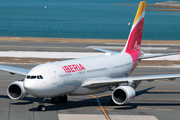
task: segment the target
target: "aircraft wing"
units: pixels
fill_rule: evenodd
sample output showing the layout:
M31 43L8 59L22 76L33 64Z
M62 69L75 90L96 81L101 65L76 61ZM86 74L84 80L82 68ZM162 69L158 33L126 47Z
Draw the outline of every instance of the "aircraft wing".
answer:
M92 88L96 88L101 87L112 85L123 83L130 83L138 81L148 81L150 82L155 80L164 79L174 80L176 78L180 78L180 74L163 74L161 75L148 75L144 76L128 77L116 78L104 77L94 78L86 80L82 85L82 87Z
M152 55L148 55L137 58L140 59L138 60L151 58L157 57L168 56L173 55L180 54L180 52L174 52L176 53L170 53L164 54Z
M30 70L20 68L12 67L8 66L0 65L0 70L8 72L12 74L17 74L21 75L26 76Z

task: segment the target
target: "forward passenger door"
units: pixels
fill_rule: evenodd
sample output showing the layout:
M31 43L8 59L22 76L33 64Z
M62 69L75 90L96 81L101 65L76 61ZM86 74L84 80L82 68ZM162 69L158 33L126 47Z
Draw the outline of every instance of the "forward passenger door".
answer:
M51 76L52 80L52 84L57 84L57 75L56 71L50 70L49 71L49 72Z

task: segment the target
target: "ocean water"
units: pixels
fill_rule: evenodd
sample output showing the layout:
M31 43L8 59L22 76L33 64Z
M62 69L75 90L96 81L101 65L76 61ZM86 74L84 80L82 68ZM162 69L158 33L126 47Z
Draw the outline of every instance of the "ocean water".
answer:
M131 4L139 4L140 0L128 0L124 1L120 0L0 0L0 36L6 36L29 37L43 37L66 38L89 38L112 39L127 39L130 31L131 27L128 23L132 24L135 16L138 5L117 5L126 3ZM143 39L160 40L180 40L180 12L156 11L150 11L146 10L145 20L143 34ZM154 4L159 0L147 0L147 4Z

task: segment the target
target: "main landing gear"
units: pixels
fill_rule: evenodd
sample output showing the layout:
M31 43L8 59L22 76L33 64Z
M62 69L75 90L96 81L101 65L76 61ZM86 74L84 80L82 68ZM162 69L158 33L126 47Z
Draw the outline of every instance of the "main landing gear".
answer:
M53 97L51 98L51 102L55 104L61 103L59 104L63 103L67 103L67 95L61 95L63 96Z
M38 110L41 111L45 111L46 109L45 105L44 107L44 101L47 99L45 98L37 98L37 101L41 104L38 106Z

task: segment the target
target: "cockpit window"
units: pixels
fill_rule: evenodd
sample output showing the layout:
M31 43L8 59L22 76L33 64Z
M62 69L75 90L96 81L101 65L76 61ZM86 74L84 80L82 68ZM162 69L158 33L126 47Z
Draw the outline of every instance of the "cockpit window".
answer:
M40 76L37 76L37 79L41 79Z
M30 76L29 75L25 78L30 79Z
M36 79L36 76L31 76L31 79Z
M43 78L40 74L40 78L43 79Z
M32 76L29 75L25 77L28 79L37 79L35 78L39 79L43 79L42 75Z

